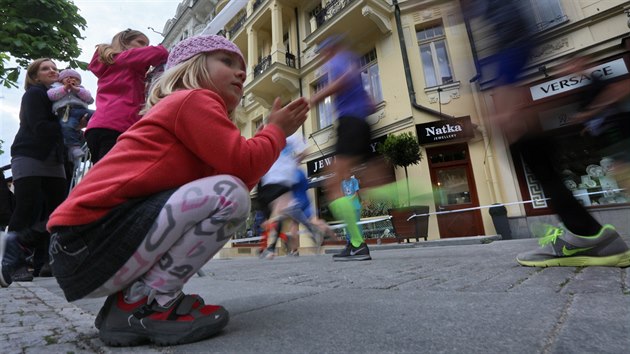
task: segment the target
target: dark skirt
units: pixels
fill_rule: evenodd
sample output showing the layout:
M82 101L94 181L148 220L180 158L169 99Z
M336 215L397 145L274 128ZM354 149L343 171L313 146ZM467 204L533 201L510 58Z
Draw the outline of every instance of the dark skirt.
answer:
M89 224L74 226L62 226L53 228L51 238L50 257L53 274L56 278L68 301L81 299L94 291L118 272L140 246L153 226L156 219L166 202L176 190L168 190L146 198L130 200L115 208L101 219Z

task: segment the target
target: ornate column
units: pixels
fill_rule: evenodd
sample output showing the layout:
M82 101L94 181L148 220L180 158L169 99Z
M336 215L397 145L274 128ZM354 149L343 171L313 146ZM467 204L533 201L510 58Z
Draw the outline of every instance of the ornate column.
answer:
M276 0L271 5L271 37L272 35L271 49L272 63L277 62L284 62L285 58L285 50L283 42L283 34L282 5Z
M251 25L247 29L248 50L247 65L247 69L249 81L253 80L254 74L254 69L257 64L258 54L258 42L257 33Z

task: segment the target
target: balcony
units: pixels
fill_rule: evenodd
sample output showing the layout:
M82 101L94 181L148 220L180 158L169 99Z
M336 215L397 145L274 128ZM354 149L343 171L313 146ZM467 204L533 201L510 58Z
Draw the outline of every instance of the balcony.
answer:
M312 13L313 17L311 28L311 32L304 40L307 47L312 46L318 43L329 35L335 33L345 33L348 37L358 41L362 38L372 36L376 33L386 34L391 32L393 20L393 11L390 5L384 0L330 0L325 7L318 11Z
M260 59L259 63L254 67L253 74L253 79L245 86L245 95L251 94L254 99L265 106L270 106L275 97L291 98L299 89L299 72L296 68L296 58L294 54L290 53L283 53L284 61L273 61L272 55L268 55ZM277 56L282 56L280 52Z
M325 22L331 19L340 12L347 6L357 0L334 0L327 3L325 8L315 14L316 22L318 27L322 26Z
M252 8L252 12L255 12L261 5L265 0L257 0L253 3Z
M261 59L259 63L254 67L254 78L258 77L260 75L270 68L271 64L271 55L268 55Z
M244 13L243 13L234 24L227 29L228 38L234 38L236 34L243 26L247 18L246 14Z

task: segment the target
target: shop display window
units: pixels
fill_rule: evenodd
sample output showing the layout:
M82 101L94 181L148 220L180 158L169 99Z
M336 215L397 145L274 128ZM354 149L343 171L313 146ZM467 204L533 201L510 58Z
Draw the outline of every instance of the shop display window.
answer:
M552 160L563 178L565 186L571 190L576 198L585 206L609 205L630 203L629 192L621 188L619 182L623 176L621 175L616 161L598 139L573 129L573 133L561 134L554 137L556 145L554 149L550 149Z

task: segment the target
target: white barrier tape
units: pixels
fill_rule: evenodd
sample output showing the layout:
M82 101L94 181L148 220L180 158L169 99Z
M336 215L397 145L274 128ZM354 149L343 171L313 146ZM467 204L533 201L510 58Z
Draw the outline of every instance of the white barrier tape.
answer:
M234 243L240 243L244 242L257 241L263 238L261 237L263 236L258 236L254 237L244 238L237 239L233 239L227 242Z
M419 217L425 216L447 214L461 212L476 210L500 206L505 206L531 203L545 200L549 200L549 198L542 199L536 199L524 201L486 205L475 207L465 208L453 210L442 211L425 213L421 214L414 214L410 216L407 220L408 221L414 218ZM614 189L603 191L575 194L575 196L583 196L603 194L607 193L624 191L626 189L621 188L617 189Z
M391 216L386 216L381 218L368 220L362 221L357 222L357 225L368 224L383 221L392 219L391 218ZM346 224L344 223L342 224L329 225L332 230L346 227Z
M227 242L234 243L241 243L261 240L262 238L261 236L257 236L255 237L243 238L237 239L233 239ZM381 218L380 218L362 221L361 221L357 223L358 225L362 224L366 224L389 220L391 219L391 216L385 216ZM346 224L337 224L335 225L329 225L330 229L338 229L342 228L346 226ZM300 234L305 233L311 233L303 229L303 231L300 231Z

